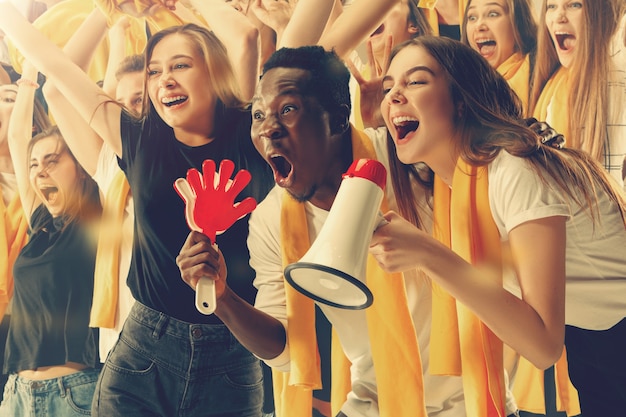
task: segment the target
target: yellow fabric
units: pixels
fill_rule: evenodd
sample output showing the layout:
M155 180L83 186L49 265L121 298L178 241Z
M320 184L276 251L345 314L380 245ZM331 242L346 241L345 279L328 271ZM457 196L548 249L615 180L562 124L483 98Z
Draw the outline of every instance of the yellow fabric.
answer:
M121 169L113 178L104 201L103 212L98 241L94 279L94 289L92 307L90 317L90 327L114 328L119 294L119 262L122 233L122 228L127 200L129 193L129 185Z
M513 387L513 393L519 409L538 414L545 414L544 371L537 368L524 358L520 356ZM569 378L568 368L565 349L555 367L556 407L558 411L564 411L569 416L576 416L581 414L578 393Z
M515 92L522 101L525 114L528 112L528 105L530 78L530 60L528 54L524 55L518 52L512 55L499 66L497 70L507 81L509 85Z
M374 303L366 312L377 382L380 417L426 417L424 401L421 363L416 335L407 304L403 277L398 274L385 274L373 258L368 257L367 282L374 295ZM311 390L320 386L319 358L315 334L314 303L286 284L285 289L287 298L288 332L291 360L291 373L273 372L277 417L305 417L311 415ZM281 242L284 266L299 260L309 248L308 230L304 203L297 202L285 192L281 210ZM366 135L352 128L353 159L365 158L376 159L376 154ZM350 386L348 380L336 385L333 379L333 413L337 412L339 398L344 398ZM344 370L337 372L337 365L334 361L332 371L346 376ZM347 364L344 356L340 368Z
M569 111L568 98L570 89L568 71L566 67L561 67L548 81L541 92L532 116L538 120L547 122L558 132L564 135L566 140L570 137L569 124Z
M431 339L431 374L462 375L467 415L474 417L503 417L505 413L505 387L503 363L503 344L474 314L444 291L441 287L433 282L433 321ZM459 158L454 174L452 190L440 178L436 177L434 192L434 236L471 264L491 265L501 270L501 250L499 234L489 208L487 167L472 167Z
M55 44L62 48L94 8L93 2L84 0L64 0L54 5L33 22L33 25ZM108 58L108 46L104 40L96 49L90 66L87 72L92 80L97 81L104 79ZM23 56L15 48L12 42L9 42L9 50L11 59L11 63L17 72L21 74L22 68Z
M13 278L13 265L20 251L27 241L28 223L22 209L19 194L15 193L7 207L1 197L0 199L0 302L0 319L3 317L13 294L14 283Z
M424 16L429 23L434 35L439 35L439 16L437 10L435 9L437 0L420 0L420 2L418 5L422 10ZM468 0L458 0L459 10L459 17L460 27L462 28L463 23L463 19L465 10Z

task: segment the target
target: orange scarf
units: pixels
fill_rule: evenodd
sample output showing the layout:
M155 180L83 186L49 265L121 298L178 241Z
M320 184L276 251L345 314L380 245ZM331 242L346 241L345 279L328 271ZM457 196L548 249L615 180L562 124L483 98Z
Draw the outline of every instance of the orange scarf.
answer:
M95 268L93 302L90 317L90 327L114 328L116 313L118 307L119 285L119 262L123 223L126 205L129 192L129 185L123 172L119 170L111 182L104 201L102 218L98 240Z
M524 111L526 114L528 105L530 78L530 62L529 55L523 55L519 52L512 55L499 66L497 70L507 81L510 86L522 101Z
M28 223L22 209L19 194L15 193L8 206L4 202L0 197L0 287L0 319L3 317L13 294L14 283L13 278L13 265L19 253L28 240Z
M370 255L367 267L367 283L374 295L374 303L366 312L377 382L380 417L426 417L421 364L416 334L407 304L404 280L400 274L385 274ZM314 301L297 292L290 285L285 284L288 324L288 337L291 360L291 372L285 373L273 371L276 411L278 417L305 417L311 415L311 390L321 387L321 381L315 329ZM281 245L284 266L299 260L310 247L305 207L285 193L281 209ZM336 344L333 349L333 367L332 396L333 414L337 413L350 387L349 365L344 355L338 355ZM366 135L352 128L353 159L366 158L375 159L376 155L372 145Z
M431 373L445 375L462 375L467 415L485 417L503 417L505 413L505 387L503 363L503 344L472 312L445 292L441 287L433 283L433 319L431 337ZM433 235L471 264L487 263L501 266L501 246L499 232L493 220L489 204L487 167L473 167L459 159L454 174L452 191L440 178L436 177L434 192L434 216Z

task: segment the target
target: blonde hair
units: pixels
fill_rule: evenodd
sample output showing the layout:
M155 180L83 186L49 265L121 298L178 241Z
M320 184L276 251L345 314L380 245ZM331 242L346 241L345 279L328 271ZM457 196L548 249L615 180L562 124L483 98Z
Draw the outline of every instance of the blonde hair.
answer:
M145 51L145 61L146 65L150 60L155 47L162 40L168 36L175 34L183 35L195 46L203 58L210 77L206 81L210 84L218 100L218 107L233 108L243 108L245 104L241 97L240 89L237 83L233 69L227 54L226 48L214 33L205 28L195 24L186 24L181 26L174 26L158 32L149 39ZM147 76L144 88L144 97L143 116L146 117L151 107L147 91Z
M569 74L571 89L568 93L569 119L569 127L570 137L566 138L569 147L586 151L599 161L604 161L604 146L606 138L606 125L608 110L608 89L606 77L611 68L610 47L612 38L618 26L618 3L614 0L586 0L582 9L584 30L578 37L577 44L578 49ZM536 61L532 77L529 107L531 115L535 109L541 93L551 76L561 67L555 47L547 27L542 23L538 36ZM540 22L545 22L547 0L543 0L543 5Z

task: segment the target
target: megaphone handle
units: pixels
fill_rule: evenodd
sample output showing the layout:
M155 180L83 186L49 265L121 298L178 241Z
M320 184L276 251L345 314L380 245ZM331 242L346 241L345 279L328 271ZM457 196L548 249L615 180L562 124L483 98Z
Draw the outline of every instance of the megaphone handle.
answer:
M203 277L198 280L196 288L195 303L197 310L204 315L209 315L213 314L216 308L216 300L215 281L207 277ZM217 250L217 244L213 244L213 248Z

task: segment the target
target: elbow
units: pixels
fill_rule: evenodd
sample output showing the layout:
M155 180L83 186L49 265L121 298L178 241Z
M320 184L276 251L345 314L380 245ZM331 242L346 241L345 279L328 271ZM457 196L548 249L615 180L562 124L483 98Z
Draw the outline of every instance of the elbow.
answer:
M559 343L553 343L549 346L544 347L541 353L532 359L528 358L534 366L541 370L545 370L552 366L559 360L563 353L564 349L564 345L562 341Z

